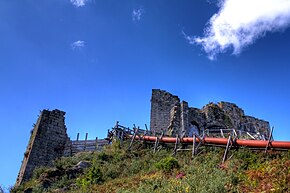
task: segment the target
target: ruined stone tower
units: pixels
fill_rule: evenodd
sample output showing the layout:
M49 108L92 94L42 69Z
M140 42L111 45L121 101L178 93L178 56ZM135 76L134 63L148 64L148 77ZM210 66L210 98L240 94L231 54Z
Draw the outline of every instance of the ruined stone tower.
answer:
M151 131L155 132L160 132L161 130L165 130L168 128L170 120L170 112L174 106L178 105L180 103L180 99L178 97L171 94L167 92L157 89L153 89L152 91L151 106L150 128Z
M240 132L257 133L265 139L269 138L270 128L269 122L245 115L244 111L235 104L227 102L220 102L216 104L212 103L207 104L201 109L189 107L187 102L183 101L181 103L179 98L163 90L154 89L152 90L151 107L151 115L150 130L154 133L159 132L157 133L165 132L165 134L172 136L178 135L180 136L184 135L190 136L193 128L197 131L194 132L199 133L205 131L211 131L223 129L233 130Z
M49 111L47 110L43 110L40 115L32 131L28 146L23 159L16 183L16 186L19 185L28 180L32 177L33 171L36 167L47 166L51 164L52 160L61 157L64 153L66 145L70 140L69 139L66 132L65 120L64 116L65 112L58 110Z

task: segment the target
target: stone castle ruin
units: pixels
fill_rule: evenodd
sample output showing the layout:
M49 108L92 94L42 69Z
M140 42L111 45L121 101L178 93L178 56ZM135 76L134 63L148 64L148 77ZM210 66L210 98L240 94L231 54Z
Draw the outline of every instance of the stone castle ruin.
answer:
M183 101L181 103L179 97L173 95L163 90L152 89L151 107L150 130L156 133L165 132L166 135L173 136L179 135L180 137L185 136L192 136L193 132L200 134L205 131L209 133L219 133L221 129L224 131L230 131L234 130L239 134L246 133L260 136L263 139L268 139L270 132L270 127L269 122L245 115L244 111L235 104L227 102L219 102L218 104L210 103L206 105L201 109L189 107L187 102Z
M268 122L245 115L243 110L233 103L223 102L216 104L211 103L205 106L201 109L189 107L187 102L183 101L181 103L179 98L165 91L157 89L152 89L150 127L151 133L156 134L163 132L167 135L174 136L178 135L179 137L190 136L195 132L200 134L205 131L213 133L222 129L239 132L255 133L261 136L265 139L269 139L270 127ZM87 140L87 134L85 140L70 140L67 134L67 129L65 125L65 112L56 109L51 111L47 110L42 111L31 133L31 136L21 166L16 183L16 187L32 177L34 169L41 166L50 166L53 160L57 159L63 156L70 156L76 153L84 151L100 151L104 145L109 143L105 139Z
M70 156L76 153L84 151L99 151L104 145L108 143L105 139L87 140L87 133L85 140L78 140L79 134L78 135L77 140L74 141L69 138L67 134L67 129L65 123L65 112L56 109L51 111L47 110L43 110L40 114L36 124L31 132L30 138L22 163L16 182L16 186L17 186L28 180L32 177L34 169L41 166L50 166L53 160L55 160L63 156Z
M64 122L64 118L65 112L57 110L50 111L46 110L43 110L40 115L32 131L31 130L31 135L27 149L24 155L24 158L17 178L16 185L20 185L22 182L26 181L32 177L33 170L37 167L41 166L45 166L49 165L51 161L56 159L62 156L68 144L69 140L66 130L67 130Z

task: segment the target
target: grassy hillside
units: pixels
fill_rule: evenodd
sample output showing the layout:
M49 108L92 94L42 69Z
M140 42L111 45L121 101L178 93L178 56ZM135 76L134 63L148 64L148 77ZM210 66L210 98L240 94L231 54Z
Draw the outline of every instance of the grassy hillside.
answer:
M156 192L160 193L175 192L179 193L194 192L198 193L241 192L290 192L290 152L270 152L266 155L262 152L253 152L246 149L232 150L233 156L225 164L221 165L222 158L224 149L212 147L202 147L202 153L191 160L191 152L178 153L175 157L171 157L172 150L162 150L153 155L152 149L147 148L143 145L135 146L129 153L126 149L126 144L121 148L119 143L115 143L105 148L102 152L88 153L81 153L74 156L60 159L55 161L53 167L37 168L34 173L33 179L19 187L12 190L13 193L24 192L66 192L75 193L106 192L127 193L136 192L149 193ZM82 160L82 167L76 166Z

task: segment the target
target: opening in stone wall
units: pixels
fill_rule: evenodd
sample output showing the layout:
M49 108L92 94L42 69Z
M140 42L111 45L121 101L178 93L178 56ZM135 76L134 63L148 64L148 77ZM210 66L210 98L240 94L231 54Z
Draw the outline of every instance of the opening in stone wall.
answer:
M190 122L188 130L188 137L193 137L194 132L195 133L199 135L200 133L200 128L198 123L194 121Z

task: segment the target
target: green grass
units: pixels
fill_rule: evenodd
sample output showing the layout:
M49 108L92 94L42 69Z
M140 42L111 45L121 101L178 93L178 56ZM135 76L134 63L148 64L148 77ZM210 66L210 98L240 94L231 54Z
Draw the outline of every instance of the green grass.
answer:
M224 149L209 147L201 147L202 153L192 160L190 151L179 153L174 157L171 156L173 150L168 150L164 149L154 154L151 148L147 148L141 144L135 144L130 152L127 151L128 143L124 143L122 148L118 142L108 146L102 152L88 153L81 153L71 157L65 157L54 161L54 166L50 168L39 168L34 171L34 177L28 182L14 189L14 193L22 192L28 188L32 188L34 192L54 192L63 191L73 193L108 192L125 193L134 192L138 193L161 192L159 193L172 192L184 193L189 192L203 193L242 192L261 192L265 191L280 192L290 192L290 152L271 152L266 155L262 152L253 152L246 149L232 150L233 157L222 165L221 162ZM44 189L44 177L57 171L67 171L80 161L89 161L92 165L83 172L72 177L63 172L61 176L54 176L49 179L49 186ZM177 178L177 175L183 173L182 177Z

